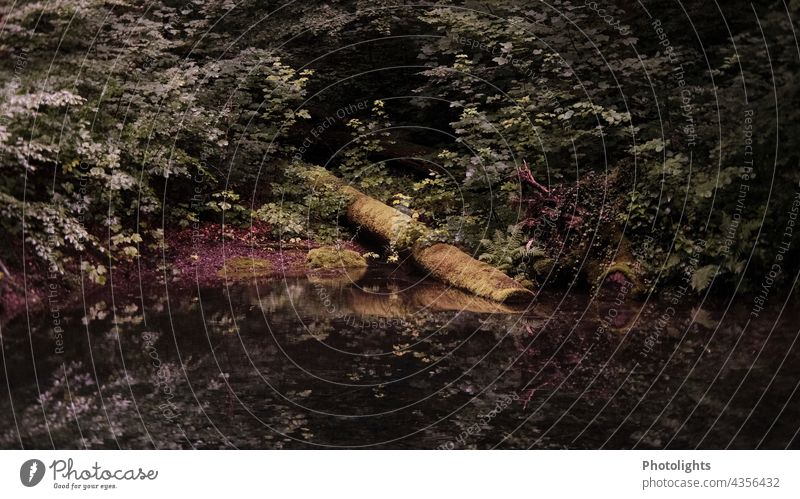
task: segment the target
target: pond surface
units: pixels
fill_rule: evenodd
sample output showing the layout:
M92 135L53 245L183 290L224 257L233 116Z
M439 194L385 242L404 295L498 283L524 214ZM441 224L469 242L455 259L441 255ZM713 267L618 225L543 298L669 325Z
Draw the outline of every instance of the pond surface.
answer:
M522 309L488 303L407 273L375 268L345 276L297 277L223 285L213 289L153 284L142 298L87 297L85 307L23 316L2 327L1 448L317 448L336 447L407 448L772 448L799 447L800 410L797 312L766 314L748 323L749 307L699 307L687 297L662 305L623 299L605 301L572 292L540 293L534 304Z

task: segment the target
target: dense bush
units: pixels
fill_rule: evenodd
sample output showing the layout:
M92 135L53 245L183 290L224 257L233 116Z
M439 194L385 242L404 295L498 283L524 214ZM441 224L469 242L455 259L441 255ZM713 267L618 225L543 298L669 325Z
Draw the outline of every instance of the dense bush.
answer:
M771 266L790 217L798 183L797 112L797 76L798 52L791 24L780 2L728 6L726 31L705 5L682 12L671 6L652 7L647 17L636 3L620 0L601 6L593 2L449 2L333 1L319 4L216 0L205 2L73 2L16 4L4 14L0 84L0 223L5 234L29 246L28 254L63 269L82 252L117 259L138 257L141 245L162 243L162 214L169 229L207 220L247 225L253 218L270 223L275 237L332 240L353 235L340 229L342 200L306 190L298 163L322 163L362 189L432 225L442 237L522 278L536 276L531 254L574 274L590 260L611 263L622 245L631 247L648 282L661 285L688 277L698 292L717 278L731 283ZM3 247L0 258L21 265L19 248ZM696 20L694 35L686 33L686 15Z

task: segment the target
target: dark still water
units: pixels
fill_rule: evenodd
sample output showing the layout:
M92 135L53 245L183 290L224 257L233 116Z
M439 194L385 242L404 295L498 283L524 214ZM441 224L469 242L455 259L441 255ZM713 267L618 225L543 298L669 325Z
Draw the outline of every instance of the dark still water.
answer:
M600 301L584 295L544 293L526 310L494 305L431 282L379 268L352 276L279 279L203 289L156 286L142 299L94 298L78 309L60 312L61 334L47 310L2 326L1 448L313 448L346 447L409 448L781 448L799 446L800 410L797 312L765 314L748 323L749 307L700 307L688 297L671 307L661 303Z

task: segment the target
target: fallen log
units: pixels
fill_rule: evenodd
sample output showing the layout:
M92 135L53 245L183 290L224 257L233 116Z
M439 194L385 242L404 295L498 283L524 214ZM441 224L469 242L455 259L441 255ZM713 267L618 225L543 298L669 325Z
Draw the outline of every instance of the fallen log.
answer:
M353 224L399 249L410 253L416 264L434 277L446 283L479 296L501 302L518 302L532 299L533 293L516 281L485 262L478 261L454 246L441 243L429 243L424 237L432 232L424 224L397 210L359 191L321 167L308 166L307 176L310 186L315 189L331 189L346 196L348 204L346 212L347 219Z
M623 236L617 236L617 250L611 262L591 261L586 266L586 277L591 287L598 292L600 296L605 298L622 295L628 295L632 298L638 298L645 290L637 271L637 262L632 250L630 242Z

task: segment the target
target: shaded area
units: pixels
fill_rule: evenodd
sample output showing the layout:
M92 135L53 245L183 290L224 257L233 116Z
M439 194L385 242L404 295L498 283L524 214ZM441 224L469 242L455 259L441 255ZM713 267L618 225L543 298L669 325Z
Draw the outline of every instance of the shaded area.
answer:
M167 300L162 289L152 291L142 303L101 301L64 315L61 355L49 317L32 318L29 337L24 319L2 327L3 385L9 387L0 404L0 448L118 448L300 448L322 446L412 448L578 448L797 447L799 368L792 360L797 356L795 316L785 316L773 330L769 317L747 324L740 313L726 314L723 324L715 324L716 311L691 312L682 308L665 320L666 306L591 301L583 296L540 295L530 310L499 309L496 303L462 301L461 292L390 269L372 268L365 272L323 280L289 278L200 291L171 290ZM606 321L612 311L635 322Z

